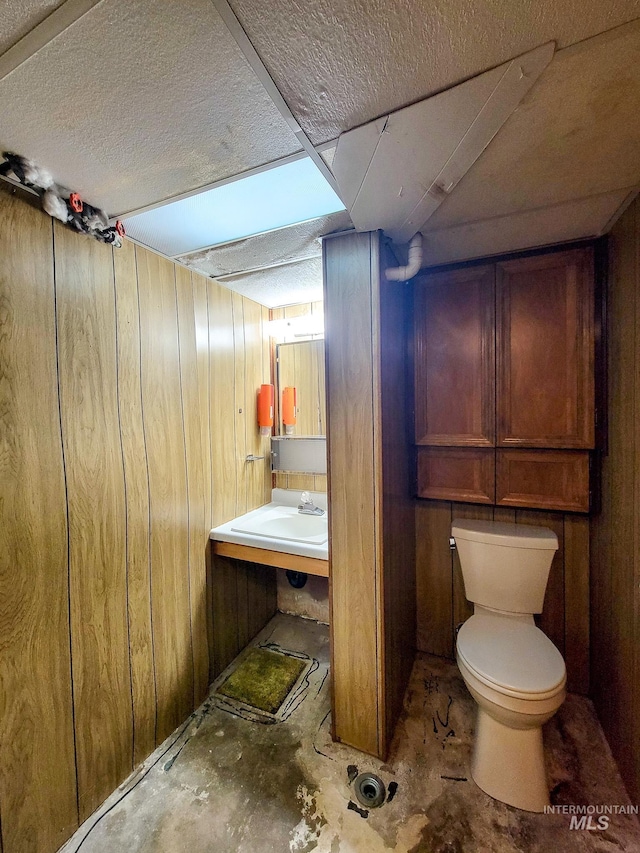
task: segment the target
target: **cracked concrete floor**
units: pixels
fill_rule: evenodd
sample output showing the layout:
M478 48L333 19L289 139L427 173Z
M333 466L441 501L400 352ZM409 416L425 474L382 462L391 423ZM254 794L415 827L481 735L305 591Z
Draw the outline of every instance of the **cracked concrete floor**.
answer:
M382 762L330 740L328 665L329 655L328 627L279 613L254 641L255 646L269 644L308 656L310 665L278 720L259 718L210 694L209 698L79 830L63 849L65 853L254 853L470 853L538 853L640 851L640 828L636 816L612 815L607 830L571 830L569 815L533 815L494 801L476 787L468 773L475 708L454 663L419 653L387 763ZM558 805L629 804L628 799L589 700L571 695L544 731L553 803ZM375 772L395 795L378 809L366 811L355 801L353 780L356 770Z

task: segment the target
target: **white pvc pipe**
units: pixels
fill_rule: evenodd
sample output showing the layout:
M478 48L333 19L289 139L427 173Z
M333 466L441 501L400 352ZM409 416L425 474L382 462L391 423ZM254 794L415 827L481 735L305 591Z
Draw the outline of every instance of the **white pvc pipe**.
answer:
M408 255L408 262L406 266L395 267L386 269L385 274L388 280L397 281L407 281L415 276L421 267L423 256L423 238L421 233L417 232L410 241Z

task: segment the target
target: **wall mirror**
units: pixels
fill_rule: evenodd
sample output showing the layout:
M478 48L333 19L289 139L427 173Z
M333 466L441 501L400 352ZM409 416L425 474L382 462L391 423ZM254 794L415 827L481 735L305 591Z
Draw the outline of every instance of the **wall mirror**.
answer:
M316 339L278 344L276 352L276 388L278 403L278 435L286 435L282 417L282 390L287 387L294 387L296 391L296 423L292 435L303 436L326 435L325 363L324 356L324 340Z

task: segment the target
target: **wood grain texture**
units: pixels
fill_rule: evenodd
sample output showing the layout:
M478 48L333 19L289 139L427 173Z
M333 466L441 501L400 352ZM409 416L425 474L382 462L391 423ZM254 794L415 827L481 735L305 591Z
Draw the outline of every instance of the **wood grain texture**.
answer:
M142 406L138 289L134 245L126 241L121 250L114 254L116 301L118 375L118 400L126 492L127 572L128 618L134 729L133 764L142 762L155 748L156 698L151 603L149 486Z
M588 513L590 505L590 461L588 451L580 451L505 449L499 448L496 452L496 503L504 506L523 507Z
M398 413L408 411L411 393L407 359L406 339L411 307L411 286L385 280L384 269L395 264L385 245L381 249L380 268L378 272L379 298L373 323L377 330L379 425L380 454L379 483L382 491L381 522L382 527L381 546L382 573L381 598L382 613L381 640L384 650L380 679L384 679L384 717L382 733L381 753L387 753L401 710L414 659L416 631L416 579L415 514L410 489L412 456L410 435Z
M297 571L324 577L329 577L328 561L319 559L296 555L238 544L214 541L213 550L216 555L230 557L247 562Z
M211 462L210 419L210 396L209 323L207 289L208 281L204 276L191 272L192 280L194 307L195 337L197 358L198 398L201 445L200 456L204 474L205 500L205 527L208 531L212 526Z
M489 448L429 447L417 447L417 495L422 498L465 501L490 504L495 503L495 451Z
M159 743L188 716L193 706L193 685L191 619L189 588L189 526L185 445L181 408L181 381L175 276L174 265L139 247L136 251L140 300L143 410L149 470L151 518L151 568L156 682L158 705L156 738Z
M206 480L202 454L202 431L201 420L209 414L200 408L200 391L198 377L198 355L196 341L195 308L191 274L186 268L175 266L180 358L180 379L187 482L189 553L188 570L188 583L190 606L193 683L193 706L198 706L207 695L209 670L207 635L206 568L205 552L208 541L206 514Z
M326 320L326 363L330 515L330 588L334 733L339 739L366 752L377 754L379 749L378 662L378 583L376 559L374 438L372 424L374 419L371 282L371 238L368 233L331 238L324 243L325 316ZM354 513L354 507L361 507L362 511Z
M248 299L243 299L244 334L244 378L245 444L246 455L252 455L264 458L253 462L245 463L243 467L243 474L246 484L247 512L264 504L265 500L265 480L270 479L270 437L261 437L257 423L257 395L261 384L271 382L270 372L265 372L264 363L263 336L263 307Z
M590 247L497 262L496 320L497 406L498 445L553 448L594 448L594 400L593 251Z
M591 688L597 711L632 800L640 798L640 655L640 437L640 209L636 200L615 226L611 234L608 294L608 375L609 391L608 414L608 452L602 458L602 512L591 521Z
M238 490L236 448L234 330L232 292L215 282L208 281L210 361L210 431L212 478L212 528L237 516L237 496Z
M112 249L58 226L54 228L60 403L66 469L69 527L69 557L74 701L80 817L84 820L132 770L133 724L127 610L126 521L125 488L117 393L116 323Z
M268 622L277 611L276 570L272 567L250 563L214 553L212 564L212 580L214 616L213 620L214 638L213 669L215 678L220 675L246 645Z
M495 269L492 265L471 267L419 276L414 283L415 441L419 444L432 445L492 447L495 443L495 340L494 289Z
M589 651L590 647L589 626L589 562L590 558L589 543L589 518L566 514L564 518L564 571L565 593L565 655L568 677L568 690L583 694L589 694Z
M238 516L248 512L248 472L252 465L245 460L249 452L247 448L247 395L245 366L246 368L245 331L244 314L245 300L239 293L231 292L234 344L234 391L235 407L234 411L235 431L235 446L234 451L236 471L236 503L234 515Z
M416 504L417 630L417 648L422 651L450 658L454 657L453 616L453 583L452 554L449 547L449 540L451 533L451 504L447 502L430 501Z
M4 853L54 853L78 825L73 731L68 593L67 526L64 470L58 405L52 233L51 221L19 200L0 192L0 480L0 720L0 796Z

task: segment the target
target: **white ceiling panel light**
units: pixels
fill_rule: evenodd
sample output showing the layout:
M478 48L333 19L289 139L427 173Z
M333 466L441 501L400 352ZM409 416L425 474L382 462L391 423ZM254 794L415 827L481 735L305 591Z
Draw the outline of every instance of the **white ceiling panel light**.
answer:
M213 187L204 191L124 219L127 234L135 240L168 256L175 256L225 243L324 216L344 209L344 205L310 158L305 156Z

